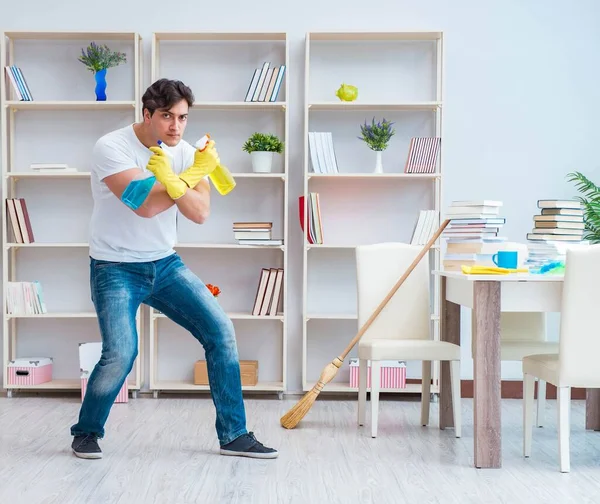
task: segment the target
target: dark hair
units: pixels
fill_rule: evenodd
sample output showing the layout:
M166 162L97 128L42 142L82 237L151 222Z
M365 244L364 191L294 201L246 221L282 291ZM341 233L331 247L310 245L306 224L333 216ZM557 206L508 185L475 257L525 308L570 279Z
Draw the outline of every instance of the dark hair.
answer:
M178 80L171 80L164 78L158 80L149 86L142 97L142 110L147 109L152 117L155 111L159 109L168 109L182 100L186 100L189 107L192 107L194 100L194 96L190 88Z

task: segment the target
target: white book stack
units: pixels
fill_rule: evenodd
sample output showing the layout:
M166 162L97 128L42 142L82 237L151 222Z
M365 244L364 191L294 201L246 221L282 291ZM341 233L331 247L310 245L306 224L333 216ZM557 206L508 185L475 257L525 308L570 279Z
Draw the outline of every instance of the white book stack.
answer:
M7 282L7 313L15 315L23 315L42 314L47 312L40 283L36 281L32 282Z
M309 132L309 145L311 166L314 173L327 174L339 173L333 142L332 132Z
M283 240L279 239L273 239L272 234L272 222L235 222L233 225L234 237L240 245L251 245L258 246L262 245L275 246L279 246L283 245Z
M33 163L30 165L30 169L38 173L51 174L70 173L77 172L76 168L69 167L67 164L57 163Z
M443 261L445 271L461 271L461 265L471 266L478 265L494 266L492 256L498 251L499 245L507 239L498 235L506 219L500 215L501 201L487 200L471 200L467 201L454 201L447 210L445 218L451 220L441 236L446 240L447 246Z
M431 238L439 226L439 215L437 211L433 210L420 210L419 217L415 227L411 241L411 244L416 245L425 245Z

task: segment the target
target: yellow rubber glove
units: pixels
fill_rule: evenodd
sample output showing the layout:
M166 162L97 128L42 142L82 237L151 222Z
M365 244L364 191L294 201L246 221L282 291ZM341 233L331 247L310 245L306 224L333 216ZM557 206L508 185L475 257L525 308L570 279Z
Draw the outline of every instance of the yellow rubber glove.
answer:
M149 148L153 153L146 168L155 175L157 181L161 183L166 189L169 196L174 200L175 200L183 196L186 192L188 188L185 182L178 177L172 170L171 164L169 158L165 152L159 146L153 146Z
M194 162L192 166L180 174L179 178L186 183L189 188L193 188L206 176L211 174L217 167L220 163L220 158L214 146L214 141L210 141L206 147L202 150L196 149L194 157Z

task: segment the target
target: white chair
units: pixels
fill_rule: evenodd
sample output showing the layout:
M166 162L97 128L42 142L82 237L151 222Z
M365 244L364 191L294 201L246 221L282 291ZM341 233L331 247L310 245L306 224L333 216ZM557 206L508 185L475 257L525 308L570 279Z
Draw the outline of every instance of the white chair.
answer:
M534 388L534 379L538 378L557 386L559 455L561 472L570 472L569 442L570 436L570 409L571 387L592 388L600 388L600 366L598 366L598 356L600 352L600 339L597 333L596 309L598 309L597 292L600 281L600 245L592 245L582 249L567 249L565 274L562 295L559 347L558 354L546 355L542 354L526 356L523 360L524 386L524 405L523 412L524 434L523 448L525 458L531 455Z
M558 342L547 341L546 320L546 314L542 312L502 312L500 329L501 337L501 361L517 361L521 362L524 357L535 354L558 354ZM536 417L536 423L538 427L542 427L544 418L546 391L546 382L538 379L538 393Z
M421 422L424 426L429 424L431 361L451 361L451 384L455 432L456 438L461 436L460 365L460 346L451 343L431 340L430 288L431 272L429 264L429 255L425 255L361 338L358 344L359 376L358 423L364 426L366 414L367 372L368 361L371 361L371 436L377 437L380 382L380 360L422 361L422 391ZM423 247L400 243L382 243L378 244L357 246L356 253L358 319L359 328L364 324L419 253Z

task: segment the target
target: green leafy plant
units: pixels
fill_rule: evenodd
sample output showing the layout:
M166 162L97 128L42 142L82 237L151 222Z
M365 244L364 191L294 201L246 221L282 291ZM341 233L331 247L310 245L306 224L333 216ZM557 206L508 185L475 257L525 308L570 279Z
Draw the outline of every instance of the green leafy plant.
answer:
M283 142L275 135L256 132L243 144L243 151L249 153L257 151L261 151L281 153L283 149Z
M584 240L588 240L594 244L600 243L600 188L581 173L576 171L568 174L567 178L569 182L573 182L576 188L582 195L576 198L583 204L585 229L584 234Z
M111 51L106 45L100 46L93 41L84 52L82 48L82 53L78 60L86 66L88 70L94 73L98 72L98 71L114 67L126 62L126 56L124 53L116 51Z
M370 126L366 122L360 126L362 135L359 139L365 142L372 151L382 151L386 149L390 140L395 133L395 131L391 126L395 123L387 121L385 118L380 122L376 123L374 117Z

